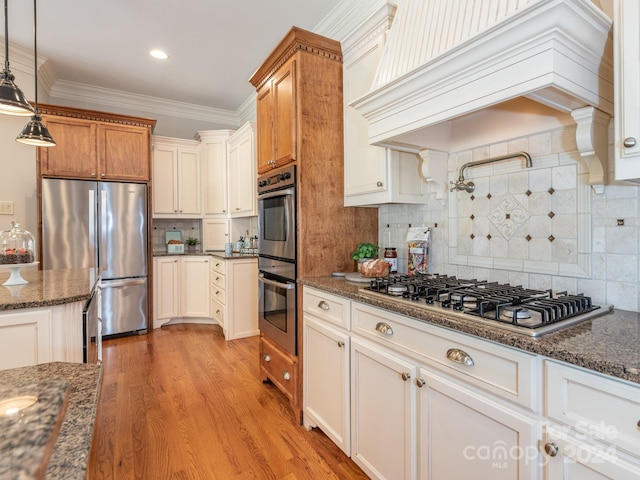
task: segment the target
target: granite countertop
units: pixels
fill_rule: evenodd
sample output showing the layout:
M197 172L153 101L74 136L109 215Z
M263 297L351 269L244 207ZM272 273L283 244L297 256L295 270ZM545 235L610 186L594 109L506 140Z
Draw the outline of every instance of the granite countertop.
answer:
M347 282L342 278L331 277L303 278L300 283L361 302L385 309L429 323L490 340L498 343L555 359L640 384L640 313L617 310L589 320L535 338L474 322L473 317L466 318L446 315L436 311L389 300L384 297L376 298L364 295L359 290L367 284Z
M21 276L30 283L21 285L5 286L1 285L9 276L9 272L0 271L0 310L6 310L57 305L87 300L91 297L92 290L97 280L95 268L83 268L81 269L42 270L25 269L21 272Z
M50 480L86 479L87 467L92 439L96 410L102 379L102 369L99 365L56 362L0 371L0 383L3 387L0 396L5 392L11 395L36 395L40 401L22 411L22 427L26 430L8 440L4 435L7 431L3 426L0 438L0 477L4 480L34 478L40 465L39 459L47 455L46 445L55 428L55 422L59 414L64 414L46 469L44 478Z
M221 251L208 251L186 252L183 254L168 253L165 251L153 251L153 257L175 256L213 256L227 260L239 259L243 259L258 258L258 253L233 253L230 256L226 255L224 251L220 250Z

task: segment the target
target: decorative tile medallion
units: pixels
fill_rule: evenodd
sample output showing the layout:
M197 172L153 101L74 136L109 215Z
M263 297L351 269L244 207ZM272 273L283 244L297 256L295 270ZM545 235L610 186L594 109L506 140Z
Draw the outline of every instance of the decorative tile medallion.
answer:
M489 212L489 219L502 235L505 239L509 240L514 234L530 217L529 213L511 194L507 193L501 197L496 206Z

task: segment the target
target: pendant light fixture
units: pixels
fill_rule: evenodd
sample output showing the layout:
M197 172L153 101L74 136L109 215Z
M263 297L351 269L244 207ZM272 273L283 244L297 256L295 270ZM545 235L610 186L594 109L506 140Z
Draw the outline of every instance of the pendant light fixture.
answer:
M43 122L38 110L38 72L37 49L37 17L36 0L34 0L34 50L35 68L34 72L35 82L34 113L30 120L16 139L18 142L30 145L45 147L55 146L56 144Z
M4 10L5 32L4 42L5 46L5 62L4 69L0 74L0 113L3 114L18 116L29 116L33 114L33 109L26 99L23 93L18 86L14 83L15 77L10 71L9 62L8 16L8 0L4 0Z

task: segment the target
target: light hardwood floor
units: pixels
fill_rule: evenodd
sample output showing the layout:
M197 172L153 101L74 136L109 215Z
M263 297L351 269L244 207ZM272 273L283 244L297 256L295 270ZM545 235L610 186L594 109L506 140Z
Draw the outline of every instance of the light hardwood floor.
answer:
M361 470L319 430L308 431L296 422L285 397L270 384L259 381L258 337L226 342L219 326L183 324L158 329L146 335L107 340L103 347L103 385L97 413L93 445L89 463L89 479L203 479L285 479L367 479Z

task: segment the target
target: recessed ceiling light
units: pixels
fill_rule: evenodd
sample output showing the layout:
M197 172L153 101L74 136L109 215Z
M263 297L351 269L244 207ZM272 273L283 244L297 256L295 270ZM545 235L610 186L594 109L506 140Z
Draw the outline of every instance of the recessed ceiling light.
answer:
M158 59L166 59L168 58L168 54L161 50L152 50L151 52L150 50L150 55Z

